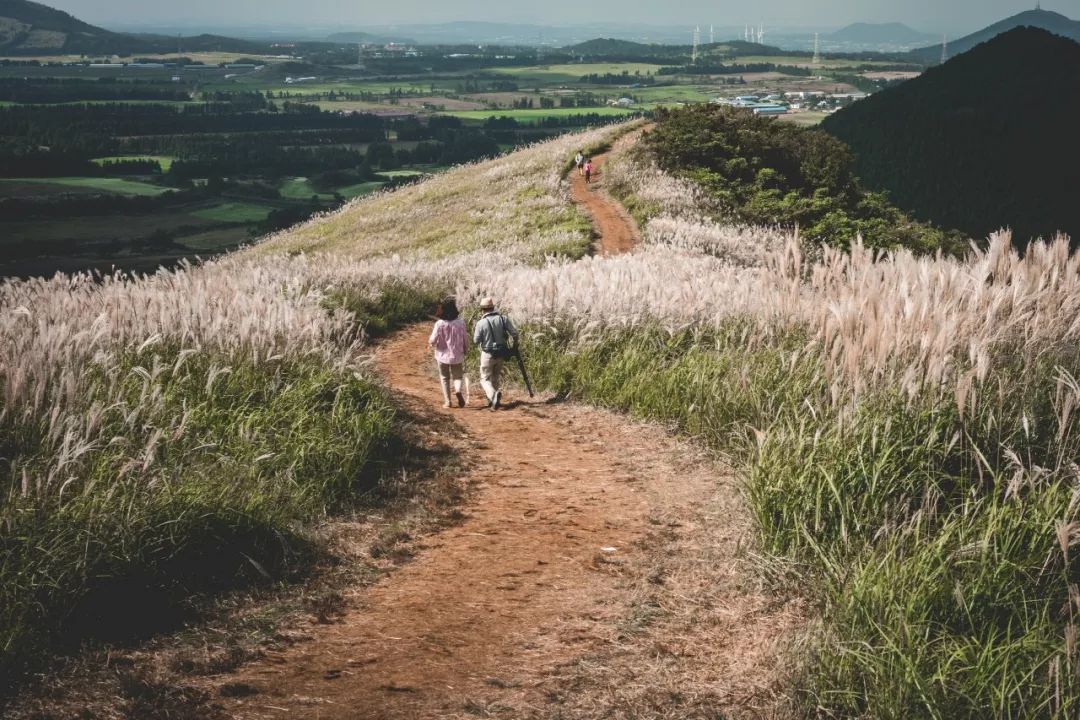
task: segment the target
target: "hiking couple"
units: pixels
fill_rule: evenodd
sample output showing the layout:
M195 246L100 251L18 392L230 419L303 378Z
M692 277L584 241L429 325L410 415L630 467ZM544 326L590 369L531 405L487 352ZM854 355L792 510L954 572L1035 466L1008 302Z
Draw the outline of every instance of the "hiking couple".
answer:
M428 342L435 351L435 358L438 366L445 408L452 408L451 393L452 386L458 407L465 407L466 399L463 393L464 365L468 341L467 329L453 298L448 298L440 304L436 314L437 319ZM474 328L473 341L480 349L480 379L491 409L497 410L502 406L501 379L502 371L505 360L512 356L509 340L513 339L515 347L518 341L518 331L509 319L496 311L493 299L488 296L481 301L480 308L483 315Z
M591 180L594 173L594 166L591 158L586 158L580 150L575 157L575 165L580 173L584 175L586 183L591 183Z

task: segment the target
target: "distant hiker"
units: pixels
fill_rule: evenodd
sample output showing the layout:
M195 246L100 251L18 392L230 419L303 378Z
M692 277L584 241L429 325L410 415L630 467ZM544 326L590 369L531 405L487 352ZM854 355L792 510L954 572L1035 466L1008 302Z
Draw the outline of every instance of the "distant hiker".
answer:
M477 322L473 336L474 342L481 349L480 364L480 377L482 386L493 410L499 409L501 405L501 375L504 362L514 356L509 341L512 337L516 345L518 338L518 331L509 319L495 311L493 298L487 297L482 300L480 308L484 316Z
M593 174L594 168L591 158L590 159L586 159L583 168L586 184L591 183L591 179Z
M436 313L437 320L429 339L429 345L435 349L435 357L438 367L444 401L443 408L451 408L451 381L458 405L463 408L466 403L461 389L464 377L463 367L468 339L468 333L464 321L461 317L454 298L447 298L440 304Z
M584 156L580 150L575 157L575 165L580 174L583 172L583 164L585 160Z

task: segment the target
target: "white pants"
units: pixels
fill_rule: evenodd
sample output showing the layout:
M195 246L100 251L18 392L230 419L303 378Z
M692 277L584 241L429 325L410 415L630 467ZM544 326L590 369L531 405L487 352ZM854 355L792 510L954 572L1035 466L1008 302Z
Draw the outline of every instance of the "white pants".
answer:
M481 351L480 362L480 376L481 384L489 401L493 402L495 394L500 388L501 382L501 373L505 361L494 357L487 353Z
M450 403L451 393L451 380L453 383L454 392L461 392L463 377L463 364L451 365L437 362L440 375L443 396L446 403Z

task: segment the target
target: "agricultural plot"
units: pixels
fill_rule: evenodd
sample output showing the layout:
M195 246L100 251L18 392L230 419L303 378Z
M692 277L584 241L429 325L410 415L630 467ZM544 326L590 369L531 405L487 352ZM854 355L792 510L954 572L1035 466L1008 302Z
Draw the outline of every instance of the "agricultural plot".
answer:
M85 191L111 193L138 196L155 196L170 191L168 188L140 181L117 178L65 177L57 178L24 178L20 179L0 178L0 194L4 194L4 187L9 184L23 187L31 185L53 186L59 188L69 188L78 191Z
M307 178L303 177L298 177L285 180L278 189L282 197L297 200L307 200L316 195L321 198L332 197L333 194L321 193L315 189Z
M438 114L461 118L465 120L482 121L495 117L508 117L523 122L533 122L548 118L569 117L579 115L595 114L604 117L618 117L625 116L648 109L643 106L626 108L606 106L602 107L566 108L505 109L445 112Z
M663 66L658 64L636 63L583 63L520 68L516 67L492 69L498 74L510 76L524 83L551 84L578 82L584 76L594 74L620 74L627 72L632 77L636 72L645 75L650 73L654 74Z
M272 208L268 206L250 202L225 202L208 208L193 211L192 215L198 218L212 221L244 224L258 222L265 219Z
M140 161L156 162L160 165L163 172L167 173L171 167L176 158L172 156L122 155L124 156L115 156L96 158L92 160L95 164L102 165L113 162Z

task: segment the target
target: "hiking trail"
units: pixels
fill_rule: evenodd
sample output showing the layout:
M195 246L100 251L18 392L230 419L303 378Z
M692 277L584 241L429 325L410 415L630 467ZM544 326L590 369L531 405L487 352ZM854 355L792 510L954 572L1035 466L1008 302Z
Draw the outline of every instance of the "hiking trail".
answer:
M611 156L623 152L637 142L650 126L645 126L622 136L615 142L610 150L593 156L594 176L591 183L586 183L584 176L576 169L571 169L569 177L571 184L571 196L574 202L583 208L592 220L597 237L596 245L599 255L611 255L629 252L641 243L641 235L634 220L622 205L611 197L605 188L605 177L604 166Z
M496 413L485 408L475 367L466 367L474 392L467 408L443 410L425 322L399 332L376 349L377 368L422 429L456 447L465 459L461 482L475 489L460 523L420 540L414 559L348 597L348 608L338 623L304 626L304 639L212 680L227 718L291 718L346 719L614 717L742 717L772 716L782 700L776 681L780 639L799 622L801 612L747 583L740 555L751 525L730 472L700 451L659 428L604 411L542 397L530 400L517 388L504 389L505 407ZM577 180L607 253L629 249L638 238L628 215L612 199Z

